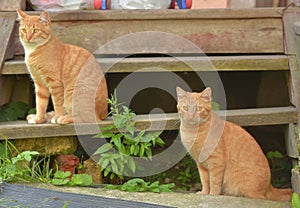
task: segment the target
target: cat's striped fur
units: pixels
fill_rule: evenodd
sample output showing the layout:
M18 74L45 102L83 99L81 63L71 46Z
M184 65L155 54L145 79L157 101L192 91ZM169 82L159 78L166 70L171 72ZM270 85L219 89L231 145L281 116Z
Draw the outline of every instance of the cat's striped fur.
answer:
M272 187L271 180L271 173L268 162L262 150L253 137L241 127L233 123L223 120L211 110L211 88L206 88L202 93L192 93L186 92L179 87L177 88L178 104L178 112L181 123L180 128L181 139L184 145L197 164L200 175L202 186L202 190L199 194L207 194L218 195L222 194L236 196L283 201L291 199L292 189L277 189Z
M17 12L20 20L19 33L20 38L25 50L25 60L27 67L34 82L36 97L36 107L37 113L34 115L29 115L27 119L29 123L34 124L43 123L47 121L47 116L46 111L50 95L52 99L54 108L55 115L51 119L52 123L66 124L76 122L91 122L105 119L107 115L107 87L104 75L98 63L92 54L86 50L80 47L63 43L55 36L51 30L51 23L49 15L46 11L42 12L40 16L31 16L18 9Z

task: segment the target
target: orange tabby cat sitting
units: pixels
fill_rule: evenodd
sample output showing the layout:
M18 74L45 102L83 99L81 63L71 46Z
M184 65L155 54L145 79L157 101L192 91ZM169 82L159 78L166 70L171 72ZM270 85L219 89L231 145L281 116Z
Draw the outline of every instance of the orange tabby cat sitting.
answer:
M181 122L180 127L180 133L182 142L197 164L202 184L202 190L199 194L223 195L240 196L261 199L266 199L278 201L287 201L291 199L292 189L277 189L272 187L271 182L271 174L268 162L262 150L253 137L241 127L233 123L223 120L216 114L212 111L211 102L211 89L207 88L200 93L188 93L177 86L178 108L178 114Z
M17 11L20 22L19 33L20 39L25 51L25 60L27 67L34 82L36 98L36 107L37 113L33 115L29 115L27 118L28 123L33 124L45 123L50 118L52 123L64 124L76 122L89 122L102 120L106 118L107 114L107 87L104 75L98 63L92 54L83 48L63 43L55 36L51 30L51 22L48 12L42 12L40 16L31 16L18 9ZM46 112L50 94L52 99L54 108L54 116Z

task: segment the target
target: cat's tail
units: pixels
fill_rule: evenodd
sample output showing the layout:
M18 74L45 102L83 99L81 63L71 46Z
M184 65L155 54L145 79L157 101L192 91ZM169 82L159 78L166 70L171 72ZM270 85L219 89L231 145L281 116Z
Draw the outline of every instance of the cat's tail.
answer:
M292 189L279 189L272 187L272 184L269 191L267 194L267 199L275 201L291 201L292 193Z

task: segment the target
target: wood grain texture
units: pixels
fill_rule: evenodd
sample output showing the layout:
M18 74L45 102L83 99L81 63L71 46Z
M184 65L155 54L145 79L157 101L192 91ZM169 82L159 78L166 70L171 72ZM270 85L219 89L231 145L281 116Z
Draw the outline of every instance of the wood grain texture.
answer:
M281 18L282 14L283 8L251 8L247 9L213 9L191 10L130 10L114 10L100 11L90 10L74 11L58 12L51 13L52 21L71 21L78 20L82 21L87 20L89 21L94 20L99 20L103 21L108 20L143 20L152 19L156 20L163 19L169 19L173 20L180 19L229 19L234 18L239 19L243 19L276 18ZM27 12L30 14L38 14L41 12Z
M177 72L200 71L262 71L289 70L289 60L287 56L283 55L268 55L252 56L246 55L248 56L216 56L202 57L198 56L190 57L161 57L127 58L126 59L120 58L99 58L97 59L103 70L108 73L119 73L142 72L157 72L168 71ZM27 74L26 66L23 60L11 60L5 62L5 65L1 75L6 75Z
M98 51L98 53L119 55L120 54L155 53L178 54L199 53L199 48L205 53L284 53L283 38L283 29L281 16L279 12L282 9L237 9L187 10L183 11L175 10L128 11L124 10L112 11L81 11L50 13L53 20L53 32L64 42L81 46L92 52ZM173 35L173 38L163 38L161 33ZM157 33L157 35L147 38L144 33ZM16 52L22 55L22 51ZM140 37L136 35L143 33ZM31 14L40 14L35 12Z
M297 46L298 45L297 40L296 32L299 31L299 27L298 30L296 25L295 27L295 23L298 22L299 22L300 15L300 11L295 10L289 11L291 10L288 10L284 13L283 18L284 29L285 39L285 48L286 54L296 54L299 49ZM297 35L300 36L300 33Z
M47 124L35 125L28 125L25 121L11 122L6 122L0 123L0 133L11 139L33 138L44 137L66 136L81 135L94 135L100 132L99 127L105 127L112 124L112 119L109 118L96 124L92 124L62 125ZM297 110L293 107L288 107L266 108L219 111L218 114L222 117L229 121L231 121L243 126L251 126L268 125L297 123ZM179 126L179 121L177 113L169 113L167 114L138 115L133 119L136 123L136 130L146 129L149 131L178 130Z
M0 11L16 11L17 8L19 8L23 10L25 9L26 5L26 0L1 0L0 9Z
M11 42L13 32L15 27L15 23L16 15L15 13L10 13L0 12L0 43L1 47L0 54L0 73L2 69L2 67L6 58L12 58L13 52L13 45L9 45L12 41ZM12 52L7 52L10 50Z
M286 126L284 132L285 136L285 140L287 155L292 158L297 159L299 158L299 153L297 148L300 144L297 145L297 143L295 135L295 131L296 125L292 124L290 124Z

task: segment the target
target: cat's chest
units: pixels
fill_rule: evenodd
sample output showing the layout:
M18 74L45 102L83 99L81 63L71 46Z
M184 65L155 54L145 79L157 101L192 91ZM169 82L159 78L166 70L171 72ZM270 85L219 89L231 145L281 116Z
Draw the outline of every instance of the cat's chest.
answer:
M32 53L35 52L35 51L38 46L39 45L33 44L31 44L23 43L25 54L25 63L29 64L27 63L29 63L29 58Z
M189 149L194 145L197 143L199 143L199 131L198 133L197 128L195 129L188 129L181 127L180 132L181 140L184 145L187 149Z

